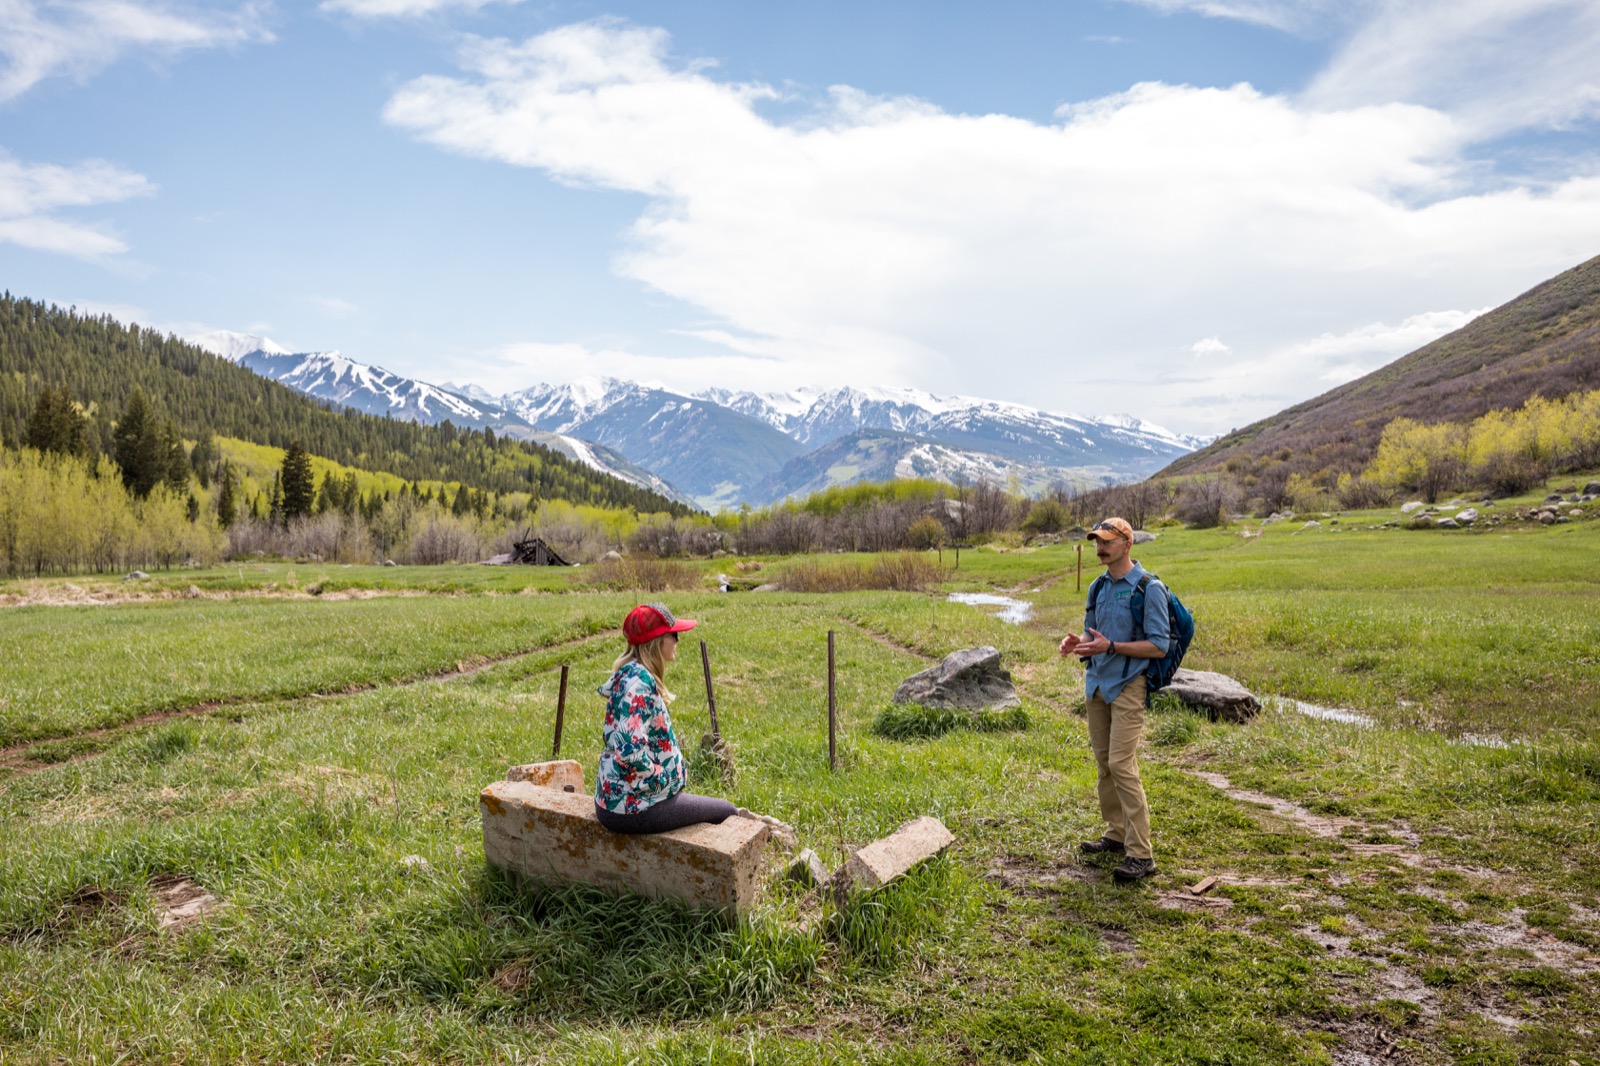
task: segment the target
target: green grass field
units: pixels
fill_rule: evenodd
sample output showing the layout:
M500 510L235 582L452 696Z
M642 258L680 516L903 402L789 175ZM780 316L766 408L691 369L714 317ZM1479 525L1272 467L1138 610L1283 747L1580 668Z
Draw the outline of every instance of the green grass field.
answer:
M1126 890L1074 846L1099 832L1078 667L1059 660L1053 644L1082 618L1072 547L966 552L940 593L593 593L566 571L268 565L156 575L128 602L67 604L92 593L126 598L132 582L0 585L28 605L0 609L0 1062L1085 1063L1600 1063L1600 833L1594 818L1600 796L1600 523L1460 533L1371 530L1354 518L1339 527L1167 532L1137 553L1193 607L1201 629L1187 665L1231 673L1259 692L1362 713L1373 725L1318 720L1275 705L1246 727L1215 724L1183 709L1156 709L1143 758L1161 876ZM605 632L637 598L661 598L701 622L715 669L719 716L739 771L726 785L697 765L694 786L787 820L829 865L915 815L938 815L958 837L947 856L843 910L778 884L745 922L731 923L666 904L509 884L484 865L475 794L509 764L549 757L559 665L572 669L564 753L591 768L599 753L599 685L621 641ZM983 643L1000 647L1022 690L1030 728L898 742L870 731L899 681L952 649ZM156 896L173 876L192 879L224 904L185 932L160 931ZM668 676L686 749L709 726L696 653ZM1037 605L1023 627L943 598L953 590L1005 591ZM824 663L829 629L839 649L840 769L827 768ZM1200 899L1182 889L1209 874L1223 883Z

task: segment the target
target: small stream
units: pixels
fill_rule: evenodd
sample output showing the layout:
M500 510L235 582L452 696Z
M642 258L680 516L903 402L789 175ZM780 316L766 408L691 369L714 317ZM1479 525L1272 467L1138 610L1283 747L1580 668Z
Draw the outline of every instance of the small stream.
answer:
M998 606L1004 608L993 616L1011 624L1021 624L1028 621L1032 616L1034 605L1028 602L1008 597L984 593L951 593L947 598L949 602L953 602L976 606Z

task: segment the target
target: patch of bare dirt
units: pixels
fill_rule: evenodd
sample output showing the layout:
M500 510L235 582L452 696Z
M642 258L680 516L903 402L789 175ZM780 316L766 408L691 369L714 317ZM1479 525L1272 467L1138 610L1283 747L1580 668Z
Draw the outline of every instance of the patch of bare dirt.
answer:
M1019 895L1034 898L1045 898L1052 894L1052 886L1067 882L1101 881L1101 874L1092 867L1072 862L1060 865L1044 865L1013 856L1002 855L992 860L984 875L985 879Z
M151 893L158 907L158 923L161 930L168 932L180 932L199 922L207 915L225 905L220 899L187 877L180 875L161 875L150 882Z
M456 594L416 589L386 589L354 588L323 592L320 585L311 585L304 588L286 588L273 585L255 589L207 591L191 584L183 588L148 588L139 583L92 585L85 586L74 583L37 582L24 585L20 591L0 593L0 607L36 607L111 606L136 603L202 599L223 601L259 598L288 599L361 600L376 598L411 598L434 595L448 596Z

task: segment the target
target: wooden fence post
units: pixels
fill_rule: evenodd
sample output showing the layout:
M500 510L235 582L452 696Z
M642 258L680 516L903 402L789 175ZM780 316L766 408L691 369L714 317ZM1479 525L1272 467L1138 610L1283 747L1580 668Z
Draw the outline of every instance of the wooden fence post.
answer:
M714 694L713 682L706 641L701 640L700 647L711 728L711 732L714 737L720 738L720 731Z
M835 671L835 631L829 630L827 638L827 680L829 752L830 770L836 769L836 704Z
M564 710L568 684L568 665L563 664L560 668L560 677L552 759L559 758L562 735L564 724Z

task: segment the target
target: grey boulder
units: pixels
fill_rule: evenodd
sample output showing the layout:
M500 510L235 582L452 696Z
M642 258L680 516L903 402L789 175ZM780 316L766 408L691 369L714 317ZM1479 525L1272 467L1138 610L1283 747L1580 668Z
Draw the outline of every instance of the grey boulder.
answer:
M1143 530L1134 530L1131 541L1135 544L1143 544L1152 542L1157 539L1157 535Z
M1204 711L1214 720L1218 719L1238 723L1248 722L1261 711L1260 700L1235 679L1220 673L1208 671L1196 671L1180 668L1175 672L1172 682L1162 691L1171 692L1186 704Z
M929 708L972 710L1018 706L1020 702L1009 672L1000 666L1000 652L991 645L954 651L939 664L909 677L898 688L893 698L894 703L915 703Z

